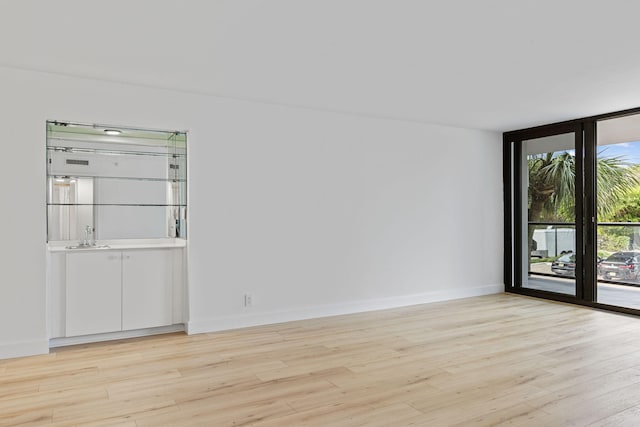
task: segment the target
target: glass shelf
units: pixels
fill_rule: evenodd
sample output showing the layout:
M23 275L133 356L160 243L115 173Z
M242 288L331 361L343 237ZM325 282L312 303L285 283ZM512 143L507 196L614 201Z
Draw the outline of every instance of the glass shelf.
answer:
M48 205L47 210L48 241L79 241L83 239L86 226L91 227L94 231L96 240L186 238L186 207L182 206L124 205Z
M149 156L161 156L177 158L186 157L186 153L172 152L152 151L132 150L108 148L91 148L81 147L59 146L50 146L46 149L54 152L77 153L90 153L110 155L119 154Z
M182 208L187 206L185 205L170 205L164 204L142 203L137 204L131 203L47 203L48 206L164 206L169 208L171 207L175 207Z
M180 178L160 178L138 177L116 176L118 177L105 177L85 175L46 175L50 178L56 180L68 180L89 178L93 179L106 180L111 180L115 179L124 180L146 181L167 182L171 182L186 183L186 179Z
M49 121L47 125L48 142L55 146L55 141L67 141L76 146L83 143L87 143L91 146L98 144L119 144L131 147L137 146L156 147L169 147L186 149L186 132L182 131L171 131L142 129L107 125L85 124L55 121Z
M62 122L47 122L47 209L48 239L52 241L80 239L87 225L93 228L98 239L109 239L186 238L187 179L186 168L186 132L164 131Z
M166 178L133 178L111 177L95 177L49 176L47 190L47 203L51 205L131 205L186 206L186 180L177 180Z

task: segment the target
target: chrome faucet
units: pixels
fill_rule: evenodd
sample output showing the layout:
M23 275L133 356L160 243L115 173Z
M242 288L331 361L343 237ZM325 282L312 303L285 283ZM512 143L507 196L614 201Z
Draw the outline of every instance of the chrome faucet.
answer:
M75 245L66 246L66 249L74 249L72 250L81 249L107 249L111 247L108 245L97 245L95 234L95 228L89 225L86 225L84 231L84 239Z
M75 245L66 246L66 249L90 249L88 248L95 249L107 249L111 247L108 245L97 245L95 234L95 228L89 225L86 225L84 231L84 239Z
M89 225L85 225L84 235L84 239L80 244L80 246L94 246L96 245L95 236L95 229Z

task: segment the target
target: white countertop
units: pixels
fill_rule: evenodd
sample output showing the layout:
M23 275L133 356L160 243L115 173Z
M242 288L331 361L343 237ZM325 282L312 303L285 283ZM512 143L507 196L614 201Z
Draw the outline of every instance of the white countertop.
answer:
M130 240L100 240L96 242L96 247L70 249L68 246L75 246L79 244L79 241L53 242L47 242L47 248L49 252L71 252L116 250L139 249L150 249L177 248L186 247L186 239L132 239Z

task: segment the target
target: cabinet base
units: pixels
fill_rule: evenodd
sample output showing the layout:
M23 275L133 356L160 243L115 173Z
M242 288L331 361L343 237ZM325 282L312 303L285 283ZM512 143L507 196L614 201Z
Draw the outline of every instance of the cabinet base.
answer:
M148 328L114 332L79 336L51 338L49 341L49 349L59 347L83 344L124 339L148 336L185 331L185 324L176 324L172 325L152 328Z

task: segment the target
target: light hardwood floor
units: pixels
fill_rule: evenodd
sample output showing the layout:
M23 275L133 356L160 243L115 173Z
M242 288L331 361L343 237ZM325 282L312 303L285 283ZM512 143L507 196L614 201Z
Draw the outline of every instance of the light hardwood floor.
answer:
M59 349L48 355L0 361L0 425L93 426L253 426L257 427L332 426L437 426L460 425L603 426L640 425L640 319L525 297L503 294L396 309L192 336L176 334Z

